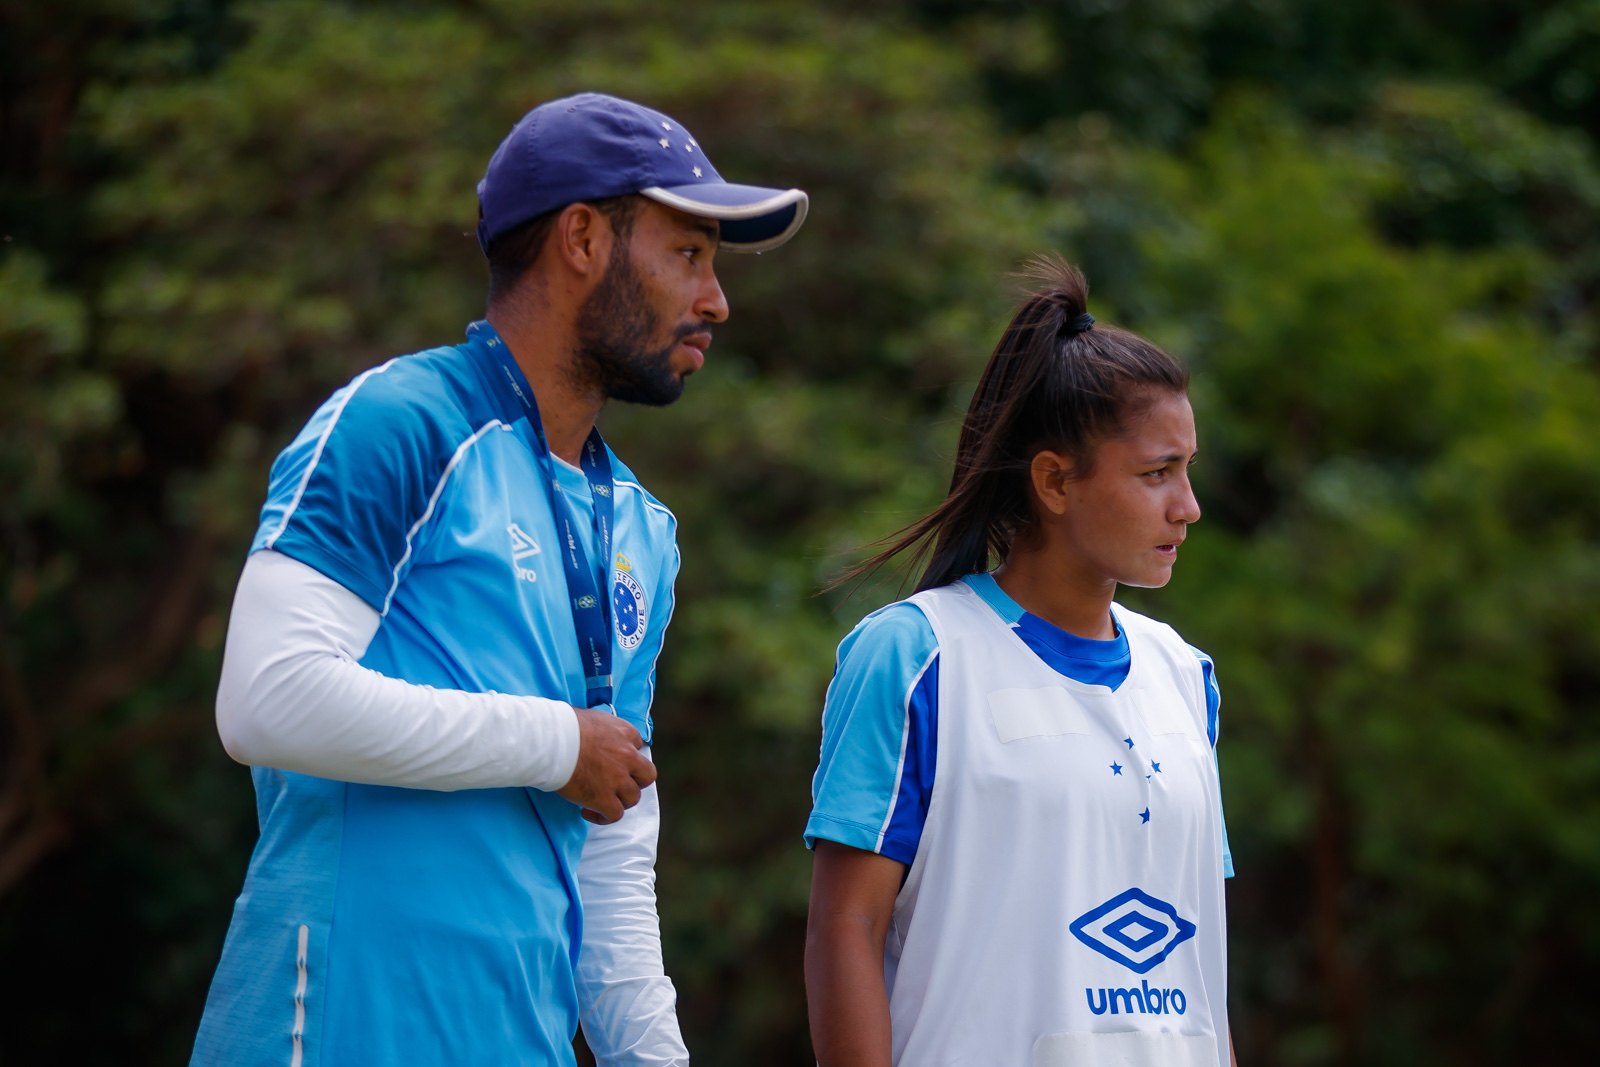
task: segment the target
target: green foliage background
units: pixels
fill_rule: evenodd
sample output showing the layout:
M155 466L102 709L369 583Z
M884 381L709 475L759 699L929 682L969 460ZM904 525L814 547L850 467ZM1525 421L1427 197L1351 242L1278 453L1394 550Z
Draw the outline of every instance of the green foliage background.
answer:
M0 947L10 973L0 1062L183 1062L255 831L249 780L215 742L210 709L229 600L274 455L329 390L389 355L453 340L483 306L473 189L491 147L534 102L587 87L637 97L684 119L730 177L803 185L814 200L806 230L779 254L723 264L734 316L684 402L665 411L608 410L608 438L680 517L686 560L656 708L666 819L660 873L666 952L699 1064L810 1063L799 965L810 860L799 842L834 643L896 585L818 596L827 579L940 496L963 404L1018 290L1008 275L1029 253L1058 248L1090 275L1095 313L1153 336L1194 367L1206 514L1169 589L1127 599L1172 621L1220 664L1225 797L1239 876L1230 884L1233 1024L1242 1063L1480 1064L1561 1057L1587 1037L1586 982L1600 970L1600 493L1595 292L1600 284L1600 4L1402 0L911 0L654 4L636 0L68 0L51 6L7 0L0 5Z

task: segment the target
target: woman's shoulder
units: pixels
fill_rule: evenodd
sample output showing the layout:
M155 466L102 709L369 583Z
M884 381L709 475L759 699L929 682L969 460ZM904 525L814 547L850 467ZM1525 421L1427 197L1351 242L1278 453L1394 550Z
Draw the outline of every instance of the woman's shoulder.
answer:
M1113 604L1113 612L1119 625L1128 635L1130 640L1156 644L1176 659L1185 663L1194 662L1209 674L1214 668L1214 662L1209 654L1189 642L1171 625L1155 618L1133 611L1120 604Z
M880 607L860 620L839 645L839 659L842 664L847 658L880 659L923 662L938 650L938 642L928 618L914 599L905 599Z
M1130 609L1119 603L1113 603L1112 607L1113 615L1119 626L1131 636L1137 635L1183 644L1184 640L1174 627L1163 621Z

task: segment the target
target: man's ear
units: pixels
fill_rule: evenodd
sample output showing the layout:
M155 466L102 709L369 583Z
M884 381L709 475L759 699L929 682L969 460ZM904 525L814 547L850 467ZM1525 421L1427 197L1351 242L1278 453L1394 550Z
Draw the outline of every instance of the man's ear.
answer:
M550 250L560 263L577 275L593 280L603 274L610 257L612 242L617 238L608 219L592 205L579 202L569 205L561 210L552 229Z
M1061 453L1049 450L1040 450L1033 458L1030 464L1030 479L1035 496L1044 512L1057 515L1065 514L1068 506L1066 484L1071 479L1074 466L1071 458Z

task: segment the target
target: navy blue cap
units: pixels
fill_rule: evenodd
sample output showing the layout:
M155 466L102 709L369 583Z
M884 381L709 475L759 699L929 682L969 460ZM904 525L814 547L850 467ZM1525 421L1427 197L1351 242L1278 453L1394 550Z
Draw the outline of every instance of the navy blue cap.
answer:
M735 252L761 252L780 246L798 230L807 213L808 196L799 189L780 190L725 182L687 129L670 117L642 105L604 94L584 93L540 104L521 119L496 150L479 185L479 245L486 250L492 240L527 221L573 203L636 193L689 214L720 220L720 248Z

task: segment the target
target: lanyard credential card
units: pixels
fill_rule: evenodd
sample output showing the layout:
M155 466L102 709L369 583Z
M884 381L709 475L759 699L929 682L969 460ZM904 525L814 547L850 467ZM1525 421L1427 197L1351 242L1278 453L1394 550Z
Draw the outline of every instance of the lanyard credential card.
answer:
M611 598L601 590L608 576L589 562L573 510L556 485L554 463L534 396L506 343L488 326L472 330L496 356L507 381L526 409L552 512L561 541L569 604L585 673L587 706L610 705L613 699ZM592 430L584 444L580 464L593 495L593 526L602 562L611 560L611 533L614 510L612 470L607 449L597 429Z

